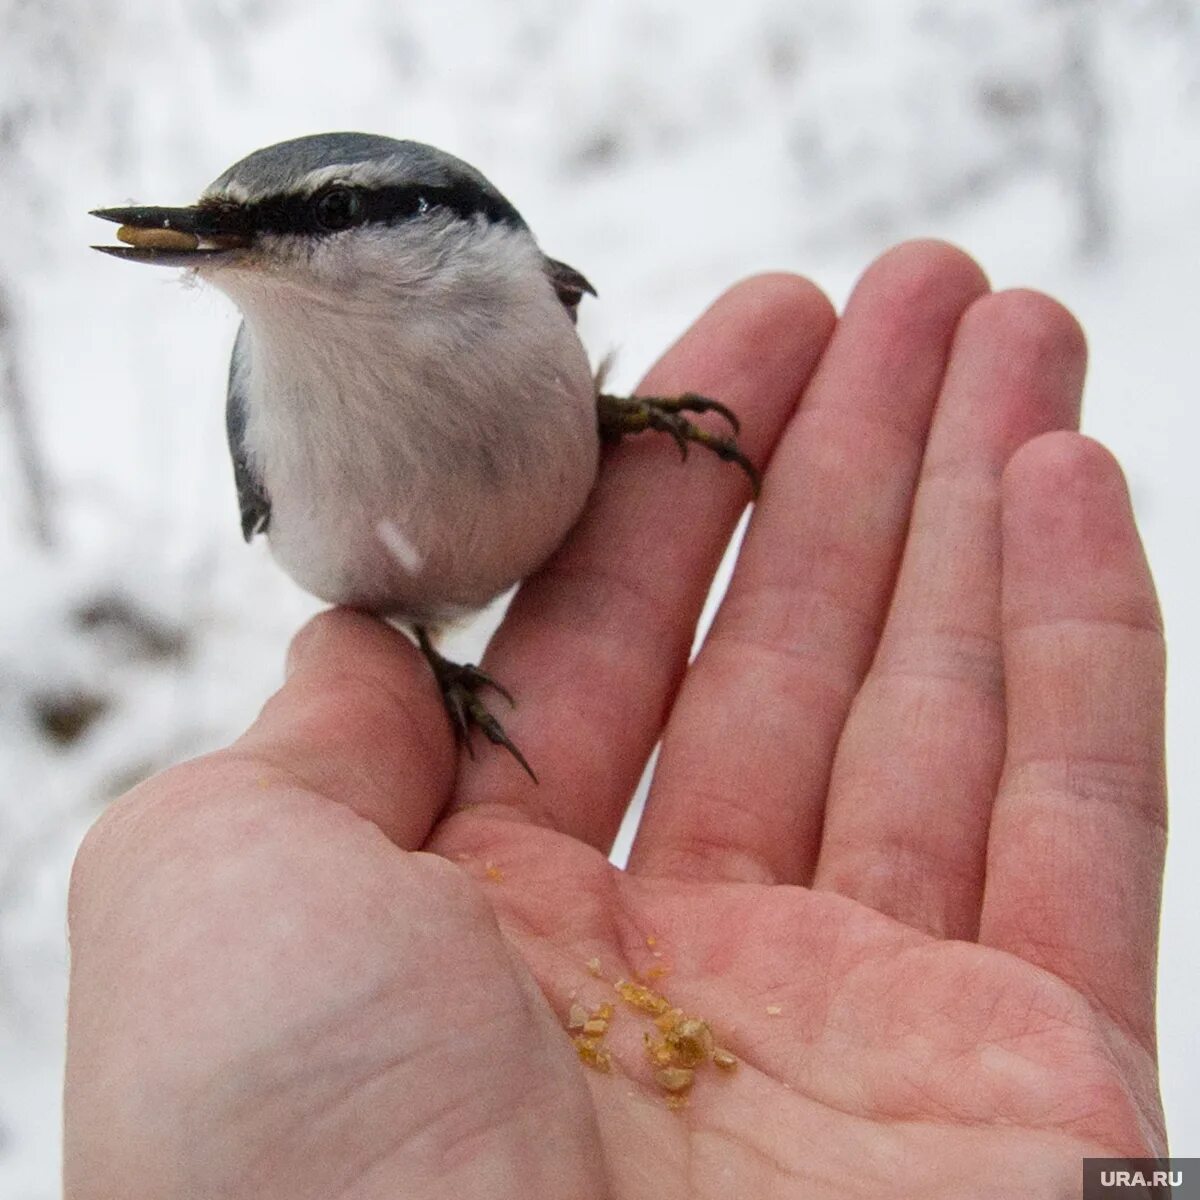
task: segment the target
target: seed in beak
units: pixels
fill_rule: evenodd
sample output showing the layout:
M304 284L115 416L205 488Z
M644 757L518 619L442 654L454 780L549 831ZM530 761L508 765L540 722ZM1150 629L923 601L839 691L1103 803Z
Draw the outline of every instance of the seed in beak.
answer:
M163 228L147 228L127 225L123 225L115 232L118 240L134 247L156 250L188 251L197 249L200 240L196 234Z

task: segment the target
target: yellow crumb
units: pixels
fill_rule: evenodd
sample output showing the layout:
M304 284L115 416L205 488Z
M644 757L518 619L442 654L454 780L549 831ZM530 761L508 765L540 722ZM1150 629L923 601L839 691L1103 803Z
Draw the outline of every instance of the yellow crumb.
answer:
M656 1039L648 1032L643 1034L644 1044L647 1057L652 1064L661 1068L674 1065L674 1054L672 1049L666 1041Z
M655 964L648 969L645 973L647 979L656 980L665 977L670 974L671 969L668 965L662 964Z
M588 1020L588 1013L581 1004L573 1003L570 1008L567 1025L568 1030L579 1030L584 1028Z
M590 1015L594 1018L607 1021L612 1019L614 1011L613 1005L606 1001L600 1004Z
M714 1049L713 1056L713 1061L715 1066L725 1071L734 1071L737 1067L738 1061L734 1055L726 1049L718 1047Z
M607 1073L611 1071L612 1059L610 1052L602 1045L598 1039L577 1034L572 1040L576 1048L578 1056L585 1065L602 1073Z
M624 980L619 980L613 986L624 1001L632 1007L656 1015L666 1012L670 1007L669 1002L664 998L645 986Z
M606 1020L599 1018L592 1018L587 1020L582 1027L583 1033L589 1036L601 1037L607 1032L608 1024Z
M502 882L504 878L502 871L493 863L489 862L485 865L485 874L488 879L494 882Z
M713 1036L707 1023L701 1020L689 1017L681 1021L670 1031L666 1034L666 1042L672 1049L677 1063L684 1067L695 1067L712 1056L714 1047Z
M654 1023L662 1032L666 1033L670 1031L683 1019L684 1015L683 1010L676 1008L671 1008L655 1018Z
M652 948L657 945L657 938L653 935L648 935L645 940L647 947Z
M680 1093L688 1091L694 1083L694 1071L688 1068L680 1067L665 1067L655 1072L655 1079L664 1090L671 1093Z
M666 1098L666 1106L673 1111L678 1111L687 1108L689 1103L687 1094L669 1094Z
M601 963L599 957L593 957L586 962L586 967L590 974L598 978L601 976Z

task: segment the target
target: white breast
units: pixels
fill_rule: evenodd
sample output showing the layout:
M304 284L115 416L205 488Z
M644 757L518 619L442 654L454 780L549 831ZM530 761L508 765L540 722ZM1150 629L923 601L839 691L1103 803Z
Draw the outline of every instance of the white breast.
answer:
M446 221L437 229L355 231L282 273L245 269L214 280L237 300L246 318L249 343L242 382L248 397L246 447L271 502L268 537L275 557L302 587L328 601L360 606L419 622L436 622L477 608L543 563L575 522L594 481L598 450L593 379L583 347L544 273L537 245L524 230Z

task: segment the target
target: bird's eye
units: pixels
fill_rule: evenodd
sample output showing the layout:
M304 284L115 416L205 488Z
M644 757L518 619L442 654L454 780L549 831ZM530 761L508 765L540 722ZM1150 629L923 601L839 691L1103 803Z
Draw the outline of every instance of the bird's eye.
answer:
M317 194L310 203L314 219L321 229L332 232L344 230L363 221L363 204L361 196L355 189L347 187L332 187Z

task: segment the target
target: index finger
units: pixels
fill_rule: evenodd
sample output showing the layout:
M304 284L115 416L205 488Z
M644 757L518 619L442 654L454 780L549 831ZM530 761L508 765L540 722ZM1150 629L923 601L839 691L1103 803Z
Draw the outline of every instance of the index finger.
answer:
M457 803L463 807L495 802L603 848L609 845L663 724L686 666L702 604L739 516L750 498L745 475L697 448L683 465L670 438L648 433L621 445L604 461L593 497L567 542L519 592L486 655L487 670L515 695L518 707L504 714L505 728L538 772L540 787L525 778L505 755L486 753L461 765ZM813 284L792 275L770 275L751 279L724 294L669 351L638 389L643 394L666 396L695 391L726 403L741 419L741 446L760 468L765 464L819 359L834 324L833 308Z

